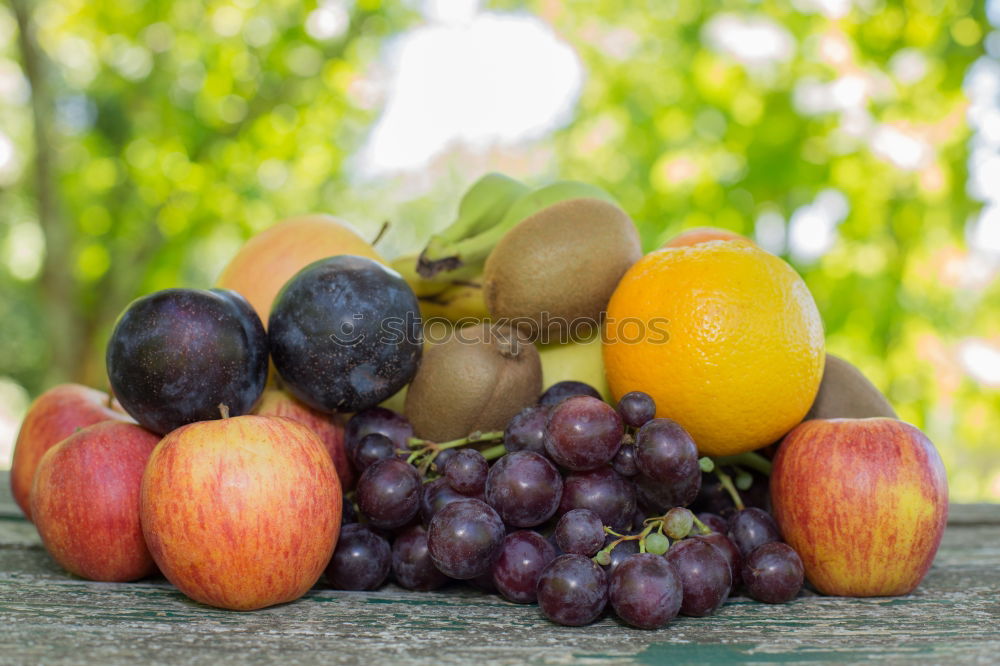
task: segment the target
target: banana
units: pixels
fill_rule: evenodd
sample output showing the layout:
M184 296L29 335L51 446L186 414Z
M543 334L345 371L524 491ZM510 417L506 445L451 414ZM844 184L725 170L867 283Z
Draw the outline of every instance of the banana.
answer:
M560 381L569 380L581 381L590 385L599 391L606 400L612 400L611 391L606 379L603 362L601 336L597 335L586 341L559 344L537 345L542 365L544 389Z
M471 285L455 285L434 296L419 298L421 314L424 320L444 318L454 323L471 323L480 322L489 317L484 298L482 287Z
M443 242L454 242L481 233L498 222L516 200L531 190L528 186L517 180L496 172L486 174L470 186L460 201L456 220L448 227L430 239L440 238Z
M613 197L601 188L590 184L577 181L559 181L526 193L513 201L500 219L481 232L452 242L432 239L421 254L417 271L426 278L445 271L450 272L470 266L481 267L490 252L503 236L521 221L554 204L565 200L588 198L599 199L617 205Z
M512 204L530 190L526 185L505 175L494 172L484 175L469 188L460 201L456 220L447 228L431 237L416 270L426 279L432 279L441 272L451 273L460 266L448 261L424 262L423 257L426 252L431 256L438 256L445 248L466 238L473 237L492 227L500 221ZM467 262L465 266L474 265Z
M471 274L473 267L466 267L440 276L434 280L423 279L416 271L417 259L415 255L408 255L394 259L390 264L409 284L417 297L423 319L444 318L454 322L464 319L474 318L479 321L488 316L481 284L481 273ZM467 274L469 279L464 279Z

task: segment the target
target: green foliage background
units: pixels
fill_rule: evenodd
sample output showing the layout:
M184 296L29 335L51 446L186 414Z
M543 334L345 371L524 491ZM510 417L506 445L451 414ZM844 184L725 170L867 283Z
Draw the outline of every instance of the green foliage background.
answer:
M587 74L582 96L567 126L529 145L477 155L458 147L432 162L420 176L358 180L352 161L380 113L361 85L391 39L424 20L413 5L372 0L350 2L350 26L340 38L318 42L303 29L314 2L275 1L97 3L80 0L15 0L0 9L0 69L24 80L0 98L0 122L22 161L15 179L0 184L0 372L34 395L58 380L104 385L102 349L117 312L136 295L168 286L208 286L243 239L289 214L326 211L351 221L362 234L373 238L384 219L393 221L383 252L413 251L428 232L448 222L462 189L484 170L499 169L538 183L558 176L591 181L613 192L638 223L647 250L686 227L712 224L753 235L755 218L768 209L787 217L829 186L843 192L851 208L832 249L817 261L799 265L824 315L830 350L854 361L885 391L903 418L925 429L945 456L955 500L1000 500L1000 393L969 378L956 361L957 345L969 335L1000 343L1000 287L996 278L974 287L947 278L948 266L967 258L966 226L980 206L965 193L970 140L962 82L990 29L981 2L921 0L863 3L837 22L782 2L580 1L494 2L491 10L538 13L577 51ZM836 113L801 114L792 101L796 85L806 77L829 82L842 73L816 56L819 42L832 31L848 39L852 62L868 71L887 72L891 57L905 47L924 54L929 69L922 78L866 105L874 119L917 128L935 147L933 162L919 171L901 170L862 144L843 145ZM783 25L799 44L791 58L763 76L704 43L704 24L722 10L763 14ZM221 11L237 19L235 31L212 29ZM32 20L37 40L25 40L23 27ZM36 153L48 157L41 171L33 166ZM686 165L684 179L672 177L677 164Z

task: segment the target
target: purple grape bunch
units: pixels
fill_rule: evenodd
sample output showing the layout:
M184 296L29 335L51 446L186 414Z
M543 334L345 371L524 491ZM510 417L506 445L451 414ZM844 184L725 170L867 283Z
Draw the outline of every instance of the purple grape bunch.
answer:
M542 614L555 623L573 626L588 624L611 612L628 625L645 629L662 627L679 615L702 617L718 612L730 597L745 594L767 604L793 601L805 581L799 555L784 542L767 506L767 460L759 456L749 470L733 460L715 462L699 457L696 444L679 422L658 415L654 399L642 392L630 392L610 406L593 387L573 381L554 384L533 404L511 418L502 432L472 433L465 439L441 444L418 439L405 417L379 406L356 413L347 424L344 445L360 476L355 492L346 496L341 536L327 571L327 582L336 589L372 590L390 580L408 590L429 591L460 580L520 604L537 604Z

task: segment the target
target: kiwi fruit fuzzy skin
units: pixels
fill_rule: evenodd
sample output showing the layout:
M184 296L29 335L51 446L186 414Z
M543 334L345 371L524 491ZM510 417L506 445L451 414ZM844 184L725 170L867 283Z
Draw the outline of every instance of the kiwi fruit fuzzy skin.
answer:
M602 200L585 198L561 201L525 219L504 236L488 257L484 271L485 300L491 315L498 320L514 322L523 333L534 339L546 332L549 341L567 341L559 336L563 327L577 319L587 319L597 323L621 277L642 255L638 233L630 217L618 207ZM541 313L547 313L547 331L541 331L546 322ZM594 332L586 329L582 335Z
M442 442L464 437L475 431L502 430L510 419L525 407L536 403L541 392L542 378L541 363L537 348L521 335L504 325L485 323L453 330L448 338L426 349L419 368L407 391L404 412L414 428L416 436L438 442Z
M824 372L818 394L805 419L850 418L861 418L882 417L897 418L897 414L883 394L853 365L847 361L831 354L827 354Z

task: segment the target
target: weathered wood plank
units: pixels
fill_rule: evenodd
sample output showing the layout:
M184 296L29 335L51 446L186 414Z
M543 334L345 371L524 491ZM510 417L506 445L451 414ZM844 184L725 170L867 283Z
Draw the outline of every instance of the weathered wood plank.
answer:
M3 520L0 529L0 595L0 661L17 654L17 661L126 663L148 658L182 664L264 662L278 658L293 663L412 660L441 663L461 663L478 658L504 663L536 662L697 661L737 660L792 661L883 658L927 662L991 662L1000 645L1000 607L996 588L1000 567L1000 528L956 527L949 530L930 576L915 594L901 599L853 600L806 596L789 605L769 606L740 598L730 602L715 618L681 618L662 631L644 632L623 627L610 617L582 630L558 627L543 620L536 608L508 604L495 596L458 586L434 593L412 593L389 586L377 592L353 593L317 589L296 603L252 613L231 613L201 606L188 600L161 579L129 585L98 584L74 579L61 572L28 533Z
M21 517L22 513L14 501L10 489L10 480L8 471L0 471L0 519L7 517Z
M457 585L434 593L412 593L390 585L376 592L352 593L317 588L298 602L251 613L226 612L192 603L161 578L128 585L91 583L65 575L43 550L33 527L23 519L0 515L0 659L0 663L121 664L150 661L189 664L265 663L279 660L292 664L414 661L445 664L484 660L499 663L576 663L762 661L797 662L880 659L924 663L993 663L1000 646L1000 527L995 506L956 507L932 571L915 594L899 599L838 599L805 594L790 605L769 606L738 597L713 618L680 618L661 631L647 632L626 628L609 616L587 628L564 628L544 621L536 607L511 605L498 597ZM0 493L6 492L6 475L0 475Z

